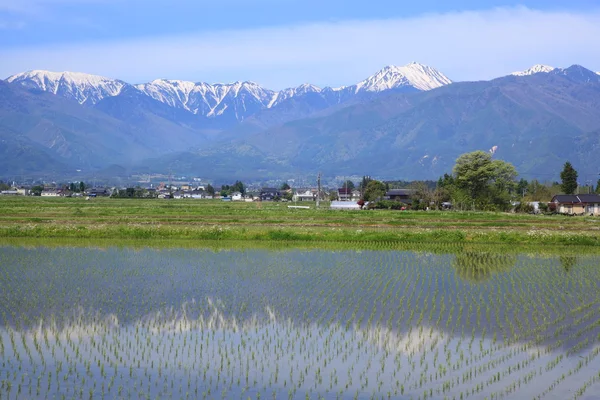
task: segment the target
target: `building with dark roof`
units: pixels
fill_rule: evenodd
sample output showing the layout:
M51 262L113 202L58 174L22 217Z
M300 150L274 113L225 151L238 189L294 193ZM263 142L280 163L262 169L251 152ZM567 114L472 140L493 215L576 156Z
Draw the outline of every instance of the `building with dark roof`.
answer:
M281 191L275 188L262 188L261 192L260 193L260 197L261 201L271 201L282 198L281 197Z
M405 189L391 189L387 191L385 197L389 200L399 201L406 204L412 204L412 197L417 191L413 189L409 189L403 188Z
M600 215L600 194L578 194L576 195L555 195L550 202L555 203L557 212L570 215Z

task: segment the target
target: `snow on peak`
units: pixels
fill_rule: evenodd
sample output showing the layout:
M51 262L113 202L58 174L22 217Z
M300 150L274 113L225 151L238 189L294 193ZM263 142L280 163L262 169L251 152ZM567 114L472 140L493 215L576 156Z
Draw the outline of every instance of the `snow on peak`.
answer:
M555 68L547 65L545 65L541 64L537 64L526 70L513 72L511 75L518 76L525 76L532 75L538 73L548 73L556 69Z
M375 92L404 87L420 90L428 90L451 83L450 79L435 69L416 62L412 62L401 67L391 65L384 68L374 75L355 85L336 88L321 88L308 83L277 91L267 89L252 81L238 81L231 83L209 83L167 79L156 79L147 83L137 84L132 86L150 97L169 106L184 109L198 115L211 116L230 114L236 119L241 120L264 108L271 108L289 99L310 94L321 94L332 101L344 102L354 94L364 91ZM118 95L128 83L96 75L71 72L55 72L36 70L11 76L6 80L19 83L26 87L42 90L76 100L80 103L95 104L106 97Z
M33 70L7 77L7 82L12 82L19 83L26 87L42 90L76 100L81 104L88 102L94 104L105 97L114 96L120 93L122 89L126 84L124 82L96 75L74 72L54 72L42 70Z
M402 87L406 87L411 86L419 90L430 90L445 85L450 84L452 81L436 69L416 62L412 62L404 66L396 66L390 65L385 67L372 76L358 83L355 87L355 92L364 91L368 91L377 92Z

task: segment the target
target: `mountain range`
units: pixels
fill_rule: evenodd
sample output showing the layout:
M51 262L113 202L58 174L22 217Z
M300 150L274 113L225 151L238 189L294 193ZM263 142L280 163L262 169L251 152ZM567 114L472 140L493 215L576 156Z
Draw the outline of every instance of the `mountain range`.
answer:
M579 66L557 68L541 65L490 81L455 83L435 69L416 62L400 67L389 65L367 79L351 86L322 88L309 84L277 91L266 89L253 82L213 84L161 79L139 84L82 73L33 71L13 75L0 83L0 155L0 174L66 173L77 169L100 171L112 165L118 165L129 171L168 171L222 178L250 178L296 176L321 171L328 174L367 174L392 178L418 179L433 178L450 171L456 157L465 151L494 149L498 156L514 163L521 172L541 178L555 174L566 158L581 164L586 174L598 173L598 163L591 154L598 147L600 128L600 75Z

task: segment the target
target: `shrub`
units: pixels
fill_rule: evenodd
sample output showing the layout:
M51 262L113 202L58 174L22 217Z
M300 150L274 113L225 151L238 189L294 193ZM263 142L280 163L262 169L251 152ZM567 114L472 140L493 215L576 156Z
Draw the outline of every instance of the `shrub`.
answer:
M407 208L407 205L401 202L390 200L380 200L378 201L369 203L369 208L374 209L380 209L401 210L403 206L404 207Z
M520 213L525 213L530 214L534 212L535 211L533 206L531 204L522 202L515 207L515 212Z

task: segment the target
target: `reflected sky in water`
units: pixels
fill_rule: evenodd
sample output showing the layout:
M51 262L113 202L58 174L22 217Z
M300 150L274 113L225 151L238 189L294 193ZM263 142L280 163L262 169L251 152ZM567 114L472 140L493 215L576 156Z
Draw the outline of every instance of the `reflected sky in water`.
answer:
M600 350L600 261L597 256L563 257L539 257L468 250L455 254L389 251L244 250L240 251L54 248L30 248L5 247L0 249L0 302L1 398L87 397L259 398L374 398L454 398L532 398L539 395L550 398L567 398L583 388L582 396L600 392L597 355Z

